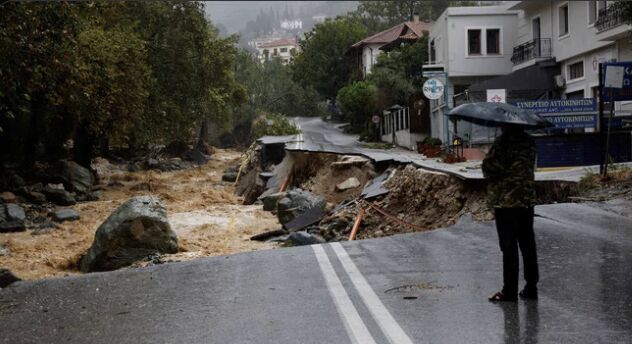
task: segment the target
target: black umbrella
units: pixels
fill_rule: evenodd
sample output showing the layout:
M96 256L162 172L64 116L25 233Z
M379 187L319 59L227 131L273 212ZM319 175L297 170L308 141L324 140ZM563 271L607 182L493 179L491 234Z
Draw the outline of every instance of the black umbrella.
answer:
M533 111L519 108L515 106L503 103L477 102L479 103L470 103L461 105L451 110L448 114L449 118L455 120L462 120L485 126L493 127L505 125L512 125L519 126L531 129L544 128L554 126L550 122L536 114Z

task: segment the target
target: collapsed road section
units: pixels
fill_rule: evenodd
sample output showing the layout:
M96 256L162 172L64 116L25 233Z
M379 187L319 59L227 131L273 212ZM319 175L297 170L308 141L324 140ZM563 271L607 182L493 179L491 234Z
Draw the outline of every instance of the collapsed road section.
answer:
M455 168L444 169L421 167L408 159L401 159L402 154L379 150L370 150L369 154L357 143L350 143L347 135L331 138L332 131L312 129L300 135L280 137L263 137L252 146L239 170L236 191L247 204L257 204L276 215L282 228L253 237L253 240L282 242L290 246L379 237L402 233L426 231L451 226L465 215L479 221L492 219L493 215L486 205L486 181L472 172L473 177L464 177L464 173L451 173ZM540 180L538 184L539 204L567 201L576 193L575 182ZM336 144L336 140L346 140L341 144Z

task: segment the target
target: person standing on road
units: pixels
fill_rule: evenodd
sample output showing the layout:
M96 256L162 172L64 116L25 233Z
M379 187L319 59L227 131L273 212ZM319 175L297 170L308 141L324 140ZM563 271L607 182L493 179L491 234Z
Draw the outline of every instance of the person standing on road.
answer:
M524 269L525 287L519 294L524 299L537 299L537 285L539 276L533 225L535 198L535 187L534 174L536 154L535 142L521 127L509 126L502 126L502 133L495 141L482 164L483 173L488 182L488 204L494 210L500 248L503 256L503 280L504 284L502 290L489 297L489 301L518 301L519 263L518 248L522 253Z

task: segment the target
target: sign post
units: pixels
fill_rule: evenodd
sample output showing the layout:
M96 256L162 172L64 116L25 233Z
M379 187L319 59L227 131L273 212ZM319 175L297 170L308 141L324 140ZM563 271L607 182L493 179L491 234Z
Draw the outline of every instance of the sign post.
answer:
M448 103L449 96L448 92L449 88L449 84L448 73L444 71L428 71L422 73L423 77L430 78L424 85L424 95L430 99L434 99L435 100L440 98L440 95L436 98L430 98L426 95L425 86L430 80L434 80L439 82L442 87L443 94L444 98L444 127L445 133L444 138L444 142L449 151L450 144L449 146L450 139L449 136L448 119L447 114L449 111L449 101ZM437 77L444 77L445 85L435 78Z
M612 119L614 116L614 89L624 89L625 66L606 64L605 74L603 87L611 89L609 97L611 103L610 110L610 115L608 119L607 131L606 136L605 153L606 160L604 164L603 176L606 180L608 177L608 167L610 158L609 151ZM628 86L631 86L628 82Z

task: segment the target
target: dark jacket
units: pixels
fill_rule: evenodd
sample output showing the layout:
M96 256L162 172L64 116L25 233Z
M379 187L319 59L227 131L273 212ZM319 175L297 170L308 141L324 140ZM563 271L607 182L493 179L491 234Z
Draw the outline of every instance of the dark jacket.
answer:
M536 155L535 143L531 137L522 130L510 130L505 132L496 139L482 165L483 174L488 181L488 205L493 208L510 208L531 207L535 205L536 197L534 175Z

